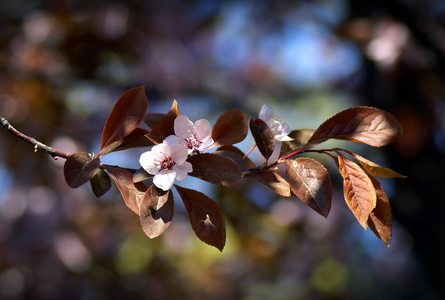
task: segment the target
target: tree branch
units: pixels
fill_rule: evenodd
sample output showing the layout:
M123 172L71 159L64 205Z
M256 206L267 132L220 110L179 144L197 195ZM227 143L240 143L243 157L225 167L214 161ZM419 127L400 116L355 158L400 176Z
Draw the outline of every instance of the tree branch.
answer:
M1 127L14 136L34 146L34 150L36 153L39 149L44 151L50 155L54 158L57 159L57 157L61 157L67 159L70 155L61 151L57 150L42 143L38 141L34 138L28 136L22 133L18 130L13 127L4 117L0 116L1 126Z

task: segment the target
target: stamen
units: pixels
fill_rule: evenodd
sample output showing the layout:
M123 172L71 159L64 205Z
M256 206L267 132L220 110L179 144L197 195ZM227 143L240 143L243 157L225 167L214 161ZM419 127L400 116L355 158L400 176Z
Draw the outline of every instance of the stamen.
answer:
M160 164L161 171L162 170L171 170L176 164L176 163L172 158L171 156L168 156L164 158L164 159Z
M194 135L189 138L186 139L186 145L188 149L196 149L200 147L201 143L196 137L196 135Z

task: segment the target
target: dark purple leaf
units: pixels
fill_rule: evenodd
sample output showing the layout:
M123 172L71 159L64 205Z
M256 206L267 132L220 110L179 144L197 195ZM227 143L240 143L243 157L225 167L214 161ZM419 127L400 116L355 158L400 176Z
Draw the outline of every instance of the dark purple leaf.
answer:
M100 158L93 158L89 153L83 152L77 152L72 154L71 154L65 162L64 167L64 176L67 183L71 188L77 188L81 186L92 179L96 174L99 169L100 162Z
M106 121L102 134L101 141L101 146L97 158L113 151L115 147L120 146L117 142L131 133L139 124L143 119L148 106L144 87L140 87L136 88L133 88L127 91L122 95L114 106Z
M174 214L174 203L173 196L170 190L164 191L152 185L145 193L140 204L140 210L139 212L142 228L146 235L151 238L154 238L162 234L169 226Z
M261 154L268 160L272 154L274 150L275 144L275 140L274 135L267 124L263 120L259 119L251 119L249 125L252 135Z
M213 127L211 136L215 142L214 146L221 145L231 145L239 142L243 140L247 135L247 117L245 113L239 110L233 109L228 111L219 117Z
M242 173L238 165L232 160L216 154L212 154L204 153L205 154L193 155L186 160L192 164L193 170L189 175L193 176L212 183L223 186L229 186L234 184L238 182L242 177Z
M325 167L317 161L309 158L298 158L294 160L286 160L286 170L291 188L295 195L301 200L318 213L326 218L330 212L332 199L332 184L328 173Z
M111 180L109 176L104 170L99 168L98 172L96 174L90 181L91 186L94 194L95 194L95 196L99 198L105 194L111 187Z
M281 176L275 172L271 170L262 170L260 171L253 171L248 173L244 175L244 177L256 180L274 192L281 196L286 197L291 197L291 192L289 183Z
M174 185L183 201L185 207L189 216L192 228L199 239L208 244L213 246L222 251L225 245L226 237L226 231L224 219L221 211L218 205L211 199L205 195L197 191Z
M331 138L364 143L376 147L380 147L390 143L402 136L403 130L396 118L387 112L371 107L359 106L342 111L324 122L314 133L308 143L317 144Z
M113 179L121 194L127 207L139 216L139 210L140 204L145 193L147 188L142 182L134 183L133 180L133 173L130 172L122 168L118 167L104 166L105 169Z

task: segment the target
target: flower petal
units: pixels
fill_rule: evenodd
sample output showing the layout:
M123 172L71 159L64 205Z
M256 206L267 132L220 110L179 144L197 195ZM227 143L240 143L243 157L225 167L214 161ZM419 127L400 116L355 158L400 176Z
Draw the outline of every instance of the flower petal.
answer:
M195 127L197 135L197 139L202 142L210 137L212 132L211 125L209 121L205 119L200 119L195 122Z
M171 156L173 160L176 164L180 165L184 163L187 158L188 154L188 152L186 146L181 144L176 144L178 145L174 145L171 149Z
M214 140L211 138L209 138L204 141L202 141L202 143L199 149L201 151L205 150L210 147L210 146L214 144Z
M191 163L187 162L182 163L184 164L174 166L172 170L176 171L176 179L179 180L183 180L187 177L188 173L192 172L193 170Z
M164 139L163 143L168 145L171 149L174 146L179 144L181 140L178 136L175 135L171 135Z
M275 136L275 139L278 141L290 141L294 140L287 135L281 135L279 136Z
M154 176L153 181L154 184L159 188L165 191L169 190L173 185L175 180L176 175L176 171L172 170L166 170Z
M157 174L159 170L159 163L157 163L157 158L156 154L152 151L148 151L141 154L139 161L142 167L149 173L153 175Z
M169 145L163 142L163 143L157 145L153 147L151 151L153 152L156 159L158 159L162 160L164 157L172 155L171 154L171 150Z
M273 119L274 115L274 110L269 106L265 104L264 104L261 109L259 114L259 118L265 122L268 123L269 120Z
M196 133L196 131L193 123L189 120L187 116L183 115L179 115L181 116L176 117L174 123L174 129L175 135L183 139L185 139L189 138Z
M271 155L267 161L268 164L275 162L278 160L280 154L282 143L283 142L277 141L275 144L274 149Z
M289 124L285 122L282 122L282 133L283 135L287 135L291 132Z

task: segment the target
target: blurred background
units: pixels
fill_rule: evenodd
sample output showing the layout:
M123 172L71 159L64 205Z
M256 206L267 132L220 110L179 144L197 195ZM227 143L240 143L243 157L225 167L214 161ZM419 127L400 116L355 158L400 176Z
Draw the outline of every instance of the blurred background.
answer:
M213 125L219 114L236 107L255 119L262 105L266 103L275 109L276 114L294 128L315 128L327 118L344 109L359 105L374 106L393 113L404 126L404 137L392 145L379 149L361 145L336 142L330 145L348 148L382 165L407 175L407 179L381 180L391 202L393 215L393 239L389 249L369 230L365 232L344 203L341 179L332 162L323 157L314 156L329 168L334 185L333 207L327 220L311 210L296 198L282 198L257 183L246 180L230 188L216 188L196 180L185 180L181 186L198 189L217 201L225 215L227 227L227 245L222 253L195 237L179 197L175 194L175 216L171 225L161 237L151 240L144 235L137 216L126 208L115 185L102 199L95 198L88 184L72 191L63 179L63 159L56 160L4 132L0 132L0 299L394 299L443 299L445 295L445 101L445 2L440 0L368 1L337 0L325 1L252 1L197 0L191 1L18 0L0 2L0 113L22 132L67 153L78 151L98 152L102 127L112 107L122 93L132 87L145 85L150 112L166 112L175 98L182 112L192 120L207 118ZM143 148L105 156L103 162L136 168ZM250 136L238 146L245 152L253 144Z

